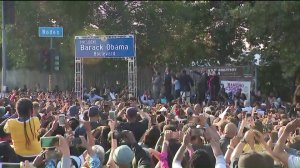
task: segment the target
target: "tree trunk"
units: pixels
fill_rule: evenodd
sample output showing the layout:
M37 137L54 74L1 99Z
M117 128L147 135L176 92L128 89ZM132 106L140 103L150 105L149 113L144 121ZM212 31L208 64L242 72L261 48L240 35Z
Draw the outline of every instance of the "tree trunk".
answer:
M299 98L300 100L300 65L295 73L295 81L294 81L296 89L295 89L293 97L293 104L297 104L295 103L300 102Z
M300 93L300 85L298 85L294 93L293 99L293 103L295 106L298 101L299 103Z

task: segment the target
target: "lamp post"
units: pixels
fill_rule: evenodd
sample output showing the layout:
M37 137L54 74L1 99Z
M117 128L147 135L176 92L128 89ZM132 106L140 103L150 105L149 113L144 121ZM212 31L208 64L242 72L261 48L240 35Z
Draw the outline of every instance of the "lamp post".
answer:
M5 4L4 6L4 1L2 1L2 92L5 93L6 87L6 38L5 21L5 17L7 16L4 16L4 10L5 10L4 8Z

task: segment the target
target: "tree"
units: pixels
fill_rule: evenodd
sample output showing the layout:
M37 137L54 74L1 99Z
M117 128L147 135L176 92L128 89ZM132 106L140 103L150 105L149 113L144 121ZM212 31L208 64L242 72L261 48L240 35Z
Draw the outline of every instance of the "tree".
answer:
M282 74L285 80L289 80L294 79L299 79L299 73L297 73L297 69L299 69L300 65L300 58L298 55L300 49L299 46L299 36L300 30L296 27L300 27L300 3L291 1L287 2L282 2L280 1L271 3L262 1L255 1L257 2L247 3L242 7L239 10L240 15L246 23L248 31L247 34L247 39L250 44L252 48L256 48L260 50L263 59L265 63L270 65L275 64L279 64L283 72ZM277 81L280 82L285 83L285 81Z

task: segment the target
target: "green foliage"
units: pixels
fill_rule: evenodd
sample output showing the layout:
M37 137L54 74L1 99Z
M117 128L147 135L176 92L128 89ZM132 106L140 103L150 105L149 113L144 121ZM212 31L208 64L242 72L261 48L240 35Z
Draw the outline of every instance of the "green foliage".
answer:
M55 39L55 48L61 50L63 57L63 64L72 64L73 54L73 40L75 35L78 35L86 29L92 24L98 26L100 33L95 34L135 34L137 39L138 63L141 66L167 63L171 65L184 66L189 65L192 61L205 59L212 64L224 64L230 62L229 57L236 58L240 55L243 45L240 41L242 32L236 32L240 23L231 21L231 15L230 11L235 9L238 3L222 3L221 5L204 2L197 3L193 2L184 2L176 1L171 3L166 1L142 2L125 2L121 1L109 2L95 2L45 1L41 2L16 2L16 13L17 22L9 33L11 39L9 43L10 67L19 68L25 67L34 69L39 61L39 56L40 50L49 46L49 39L45 38L38 38L36 29L40 26L64 26L64 38ZM14 50L16 43L23 51ZM26 57L15 62L18 57L14 56ZM213 6L216 10L211 10ZM19 64L20 60L25 60Z
M294 77L296 70L300 65L300 58L298 54L300 50L299 45L300 30L298 28L300 25L300 3L296 1L288 1L290 2L282 1L272 2L272 3L265 1L256 1L254 5L247 3L241 10L243 16L247 23L247 28L250 30L247 34L247 38L252 46L258 48L260 44L264 47L261 49L263 58L267 64L278 63L280 64L284 73L284 77Z

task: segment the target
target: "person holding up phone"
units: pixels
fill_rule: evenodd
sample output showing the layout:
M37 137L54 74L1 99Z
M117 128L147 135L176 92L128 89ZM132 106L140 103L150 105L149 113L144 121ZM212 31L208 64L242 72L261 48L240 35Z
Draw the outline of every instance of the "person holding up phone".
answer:
M164 133L164 139L162 147L162 150L160 154L160 167L163 168L169 168L168 162L167 157L168 159L168 154L169 140L172 139L172 133L174 133L170 130L166 130Z
M70 151L68 142L64 137L60 135L55 135L57 136L45 137L41 138L41 142L42 146L46 148L53 147L57 148L61 154L61 158L59 162L58 161L59 167L71 167L72 163L71 162ZM45 165L46 166L56 166L56 164L57 160L53 158L55 158L56 153L52 153L55 152L50 150L46 150L42 152L34 159L33 164L33 166L38 167ZM51 156L51 153L54 154L54 156Z
M100 111L98 107L97 106L93 106L89 108L88 113L89 121L91 125L92 130L97 128L97 127L101 126L100 121L99 123L100 117Z
M136 108L132 107L129 108L128 107L125 113L127 121L128 122L120 122L118 125L118 129L121 130L127 130L132 131L136 140L139 141L148 128L149 121L150 123L151 121L151 117L149 120L149 115L141 111L140 111L138 115L138 111ZM142 119L141 121L138 121L137 116L140 115Z

